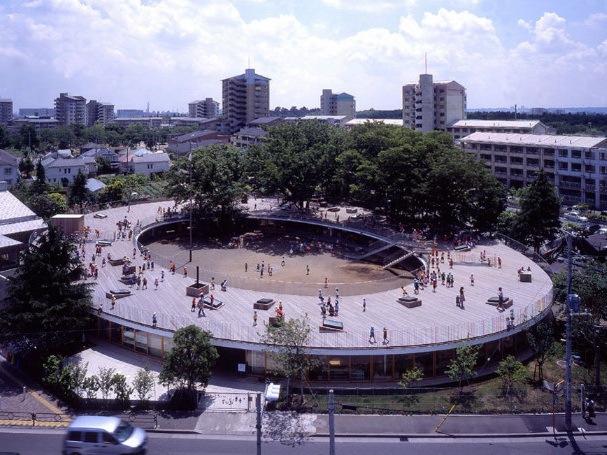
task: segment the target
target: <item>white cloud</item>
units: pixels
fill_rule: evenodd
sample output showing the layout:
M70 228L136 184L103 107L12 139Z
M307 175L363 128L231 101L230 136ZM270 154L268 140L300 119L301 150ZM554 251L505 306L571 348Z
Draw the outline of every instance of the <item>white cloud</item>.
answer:
M597 87L605 87L607 41L594 47L571 37L565 17L546 12L534 21L526 18L509 25L510 41L516 43L506 49L499 35L504 24L478 11L483 5L473 0L452 1L450 9L444 8L415 12L416 1L319 0L303 14L305 8L271 0L76 0L37 0L24 4L17 1L0 5L0 78L3 82L3 96L10 96L17 107L50 106L60 91L114 103L119 108L144 106L149 100L152 109L186 110L188 101L209 96L221 102L221 80L243 72L249 61L259 74L271 78L271 105L317 107L323 87L354 94L359 108L400 108L401 85L416 80L424 70L424 54L428 55L428 70L437 80L454 79L467 87L470 107L507 106L515 104L539 105L547 99L568 99L558 103L576 105L575 97L607 104ZM585 80L585 85L569 95L562 88L577 80ZM340 14L339 33L332 33L332 19ZM596 23L605 19L599 14L587 16ZM474 7L474 12L454 6L464 4ZM367 25L369 16L374 18L373 26ZM417 6L426 7L426 2L417 2Z

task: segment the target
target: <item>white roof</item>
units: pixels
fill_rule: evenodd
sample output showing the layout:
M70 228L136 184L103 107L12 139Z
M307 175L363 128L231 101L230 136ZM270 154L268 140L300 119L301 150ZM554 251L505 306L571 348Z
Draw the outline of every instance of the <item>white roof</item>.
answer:
M592 148L607 146L607 137L575 136L545 135L485 132L475 132L461 139L461 142L475 142L516 145L526 145L548 147Z
M458 120L448 127L467 128L473 127L474 128L532 128L541 123L539 120L479 120L472 119L468 120Z
M345 125L351 126L364 124L368 122L373 123L381 123L391 125L403 126L403 119L385 119L363 118L356 118L348 121Z
M0 211L0 226L33 218L37 218L37 215L18 199L13 194L6 190L4 191L0 191L0 207L2 208Z

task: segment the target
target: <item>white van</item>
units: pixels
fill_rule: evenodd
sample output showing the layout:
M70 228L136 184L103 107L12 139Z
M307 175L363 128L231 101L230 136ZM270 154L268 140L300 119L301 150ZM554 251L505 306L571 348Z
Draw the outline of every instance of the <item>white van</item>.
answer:
M134 427L127 422L116 417L106 416L79 416L68 427L62 450L64 455L129 454L145 454L147 449L147 435L144 429Z

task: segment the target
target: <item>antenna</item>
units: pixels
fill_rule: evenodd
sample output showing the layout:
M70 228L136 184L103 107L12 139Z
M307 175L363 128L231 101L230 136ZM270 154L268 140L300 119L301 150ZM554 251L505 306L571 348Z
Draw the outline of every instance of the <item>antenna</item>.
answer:
M249 68L251 68L250 59L250 54L248 57L248 64L247 68L251 69Z
M428 74L427 65L427 52L425 52L425 74Z

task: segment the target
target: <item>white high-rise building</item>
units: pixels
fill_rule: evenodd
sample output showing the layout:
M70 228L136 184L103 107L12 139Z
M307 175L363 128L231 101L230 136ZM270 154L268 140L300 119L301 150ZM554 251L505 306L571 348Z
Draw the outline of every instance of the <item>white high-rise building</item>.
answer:
M113 122L115 117L114 110L114 105L109 103L101 102L94 100L90 100L86 106L86 126L92 126L96 123L99 123L103 125L106 125Z
M189 111L189 117L194 118L205 118L209 119L214 118L219 116L219 103L215 101L211 98L207 98L204 100L198 100L188 103Z
M443 131L452 123L466 118L466 88L454 81L445 81L433 82L432 74L421 74L418 83L405 84L402 89L403 115L403 126L425 132L435 130Z
M59 97L55 99L55 116L60 125L68 125L76 123L84 125L86 124L86 98L79 96L72 96L67 93L61 93Z

